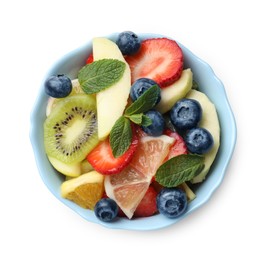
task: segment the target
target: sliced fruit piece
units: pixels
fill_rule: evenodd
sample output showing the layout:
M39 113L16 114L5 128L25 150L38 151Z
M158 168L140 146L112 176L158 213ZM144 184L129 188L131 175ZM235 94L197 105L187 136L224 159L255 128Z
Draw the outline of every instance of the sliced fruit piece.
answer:
M135 55L127 56L126 60L130 66L132 79L132 83L141 78L149 78L155 81L162 87L168 86L180 78L183 68L183 54L181 49L178 44L174 41L166 38L153 38L145 40L141 43L141 48Z
M182 98L186 96L187 93L191 90L192 86L193 75L191 69L185 69L187 70L183 70L183 71L180 78L176 81L166 88L161 89L161 100L157 106L156 107L157 110L163 114L170 110L177 101Z
M50 116L49 115L54 107L55 107L58 101L62 101L62 99L55 98L51 97L50 98L49 96L47 105L46 110L46 116ZM72 93L71 91L70 95L81 94L79 93L84 93L81 87L80 86L78 79L75 79L71 81L72 83Z
M128 65L125 61L123 56L121 52L116 44L110 40L106 38L94 38L93 41L93 56L95 61L103 59L116 59L125 62L126 66L124 73L121 79L116 83L110 87L96 94L97 107L98 125L98 136L100 140L104 140L109 134L113 126L117 120L123 113L126 106L130 91L131 85L131 81L130 70Z
M46 116L48 117L50 114L52 110L56 105L56 103L58 99L51 97L49 97L48 100L46 108Z
M86 155L98 144L97 131L96 107L94 98L89 95L81 94L77 94L66 98L59 102L46 119L44 123L44 142L47 155L65 163L70 164L80 162L86 157Z
M176 156L183 154L187 154L188 152L186 145L183 139L179 134L168 129L164 131L164 134L171 137L175 138L175 142L174 143L171 147L169 152L165 160L168 160Z
M115 200L119 206L128 218L131 219L137 207L144 196L150 184L152 178L168 153L170 147L175 140L172 138L165 135L158 137L145 136L140 138L139 144L129 165L124 170L117 174L106 176L104 184L107 196Z
M87 173L93 170L94 170L92 166L87 160L88 159L86 159L82 161L81 164L81 171L82 175L83 173Z
M90 172L82 175L76 178L71 179L66 181L62 183L61 188L61 193L62 197L70 200L74 202L83 208L87 208L92 210L97 202L102 198L104 192L104 188L103 184L104 180L104 176L95 171Z
M143 198L137 207L134 213L134 217L148 217L153 215L158 211L157 208L156 201L157 193L152 186L149 186L149 187L145 194Z
M195 199L196 197L195 193L191 190L189 186L184 182L184 184L183 182L180 186L179 184L179 188L183 189L185 191L187 198L188 202L189 202Z
M73 79L72 82L72 91L70 95L81 94L79 93L84 93L84 91L83 91L77 78L75 79Z
M153 177L152 180L151 185L158 194L164 187L156 181L155 182L155 177Z
M142 129L140 126L136 126L135 128L136 134L139 140L141 137L148 136Z
M218 118L215 106L214 105L205 94L199 91L195 90L191 90L186 97L187 98L193 99L197 100L200 104L202 108L202 118L198 126L207 129L211 134L213 138L214 142L212 149L206 154L204 155L205 159L204 164L206 165L205 166L201 173L196 176L191 182L194 183L198 183L203 181L208 173L211 166L214 161L219 148L220 142L220 127Z
M128 150L121 156L116 158L113 156L111 147L109 142L109 138L101 142L88 154L87 158L88 162L92 165L93 168L104 175L116 174L123 170L129 163L133 156L135 151L136 151L138 144L138 140L135 134L133 137L132 142Z
M92 52L88 57L86 61L86 64L89 64L93 62L94 60Z
M72 177L76 177L80 175L81 173L81 163L65 164L67 163L62 162L55 158L48 156L48 159L54 168L60 173L67 176Z
M169 152L170 148L174 143L175 139L166 135L162 135L158 137L145 136L140 139L140 143L136 152L130 164L137 170L141 172L147 176L152 177L154 176L157 170L164 160Z

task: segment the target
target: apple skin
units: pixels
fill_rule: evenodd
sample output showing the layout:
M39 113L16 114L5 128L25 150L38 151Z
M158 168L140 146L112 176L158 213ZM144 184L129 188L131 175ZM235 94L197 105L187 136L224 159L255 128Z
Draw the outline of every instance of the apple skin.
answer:
M96 94L97 111L98 125L98 138L103 141L109 134L113 126L119 117L122 116L128 101L131 85L131 76L130 69L117 45L112 41L106 38L93 38L93 53L94 61L105 59L116 59L121 61L125 63L126 67L123 75L120 80L110 87Z
M161 89L161 100L157 106L156 107L156 108L159 112L163 114L170 110L177 101L186 96L186 95L191 89L192 88L193 76L191 69L184 69L182 73L180 78L170 86Z

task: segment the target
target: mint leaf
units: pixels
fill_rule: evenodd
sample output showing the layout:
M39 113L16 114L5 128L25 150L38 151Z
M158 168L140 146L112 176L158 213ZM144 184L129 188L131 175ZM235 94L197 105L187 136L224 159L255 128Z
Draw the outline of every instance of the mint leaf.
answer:
M134 114L129 116L124 116L128 118L132 121L132 122L138 125L146 126L150 126L148 125L152 124L152 120L147 116L142 113L138 114Z
M79 71L78 75L78 79L82 89L85 93L90 94L96 93L109 87L119 81L123 74L126 66L124 62L114 59L103 59L94 62L85 66Z
M149 110L154 107L158 99L158 97L160 93L160 89L158 85L154 85L147 90L133 103L126 109L125 114L126 116L130 116L130 115L143 113Z
M142 121L143 114L141 113L139 114L134 114L129 116L128 118L134 123L138 125L141 125Z
M129 119L124 117L125 116L121 116L115 123L111 130L109 139L113 155L116 158L124 154L128 149L132 141L132 133L131 124Z
M155 177L156 181L160 183L162 186L167 187L175 187L186 181L190 180L200 173L204 166L204 158L203 156L188 154L183 154L185 155L180 155L172 158L160 166L156 173Z
M142 120L141 125L145 127L151 125L152 123L151 117L150 119L148 116L144 115L142 115Z

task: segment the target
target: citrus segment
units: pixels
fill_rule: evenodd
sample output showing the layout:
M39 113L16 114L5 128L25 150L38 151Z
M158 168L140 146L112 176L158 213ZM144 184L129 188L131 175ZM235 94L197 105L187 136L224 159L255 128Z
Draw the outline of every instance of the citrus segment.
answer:
M121 201L121 206L130 210L134 208L135 206L136 201L140 202L144 195L148 187L148 182L143 182L139 183L136 183L118 187L119 188L115 188L114 191L115 198L117 201Z
M82 175L76 178L71 179L66 181L62 183L61 188L61 193L62 197L70 200L74 202L83 208L87 208L92 210L97 202L102 198L104 191L104 176L95 171L90 172Z
M131 219L135 210L144 196L150 184L151 180L159 166L160 166L167 155L171 146L174 142L174 138L163 135L159 137L155 137L145 136L140 138L138 146L133 158L128 166L121 172L117 174L106 176L104 184L107 196L115 200L119 206L128 218Z
M165 158L168 154L170 145L172 145L174 141L174 138L164 135L161 136L157 138L149 136L145 136L141 138L140 142L143 144L139 146L137 153L139 155L135 155L132 160L131 163L137 170L148 176L154 176L155 173L158 168L162 163L162 157Z

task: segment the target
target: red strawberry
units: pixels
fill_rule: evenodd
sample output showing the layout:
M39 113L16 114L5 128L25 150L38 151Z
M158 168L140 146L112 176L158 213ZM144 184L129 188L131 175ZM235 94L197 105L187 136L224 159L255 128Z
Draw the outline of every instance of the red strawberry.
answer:
M168 160L176 156L183 154L187 154L188 152L187 146L186 145L183 139L178 133L172 131L168 129L164 131L164 134L169 136L175 138L176 140L170 149L169 154L167 156L165 160Z
M87 59L86 62L86 64L89 64L93 62L94 61L92 52Z
M180 78L183 68L183 54L181 49L178 44L174 41L166 38L154 38L145 40L141 43L141 47L137 54L125 57L127 62L128 62L131 69L132 82L136 81L139 78L149 78L157 82L162 88L168 86Z
M152 186L150 186L147 191L145 195L136 209L134 213L134 217L148 217L153 215L157 212L157 208L156 201L157 193Z
M96 171L105 175L115 174L119 172L128 165L132 158L137 147L138 143L138 139L134 133L133 135L133 139L131 144L128 150L121 156L117 158L113 156L108 137L105 141L100 142L88 155L87 158L88 161Z
M163 186L156 181L154 179L151 183L151 185L157 193L158 193L165 187Z
M135 129L136 133L137 136L139 140L140 139L145 136L147 136L147 134L140 128L142 127L137 126L135 127L136 131Z

